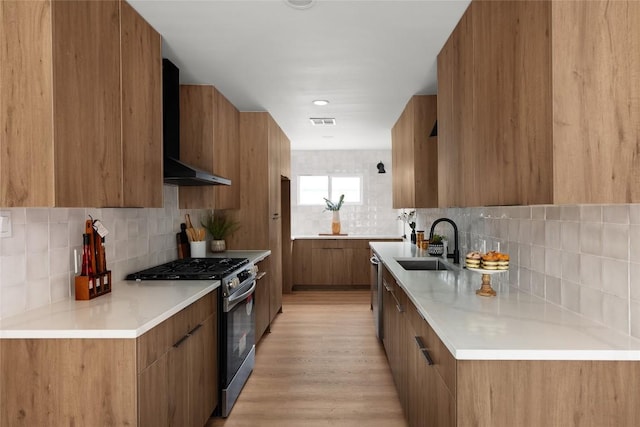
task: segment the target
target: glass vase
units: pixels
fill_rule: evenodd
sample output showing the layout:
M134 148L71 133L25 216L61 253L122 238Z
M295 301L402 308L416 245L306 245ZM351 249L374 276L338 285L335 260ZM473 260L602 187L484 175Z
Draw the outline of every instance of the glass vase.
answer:
M333 213L331 226L332 234L340 234L341 228L340 218L339 211L332 211L332 214Z

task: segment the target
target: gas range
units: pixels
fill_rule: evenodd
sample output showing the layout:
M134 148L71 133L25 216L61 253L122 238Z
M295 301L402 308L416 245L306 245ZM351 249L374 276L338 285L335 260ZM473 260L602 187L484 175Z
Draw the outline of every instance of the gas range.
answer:
M232 294L250 279L254 278L256 273L255 268L251 262L246 258L186 258L173 261L127 275L126 279L139 281L150 280L220 280L222 285L222 292L224 298Z

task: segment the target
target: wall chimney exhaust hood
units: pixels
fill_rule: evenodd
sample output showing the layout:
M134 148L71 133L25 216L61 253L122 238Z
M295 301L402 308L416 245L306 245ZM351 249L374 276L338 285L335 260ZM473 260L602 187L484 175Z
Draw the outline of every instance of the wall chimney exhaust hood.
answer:
M168 184L184 186L231 185L231 180L221 177L186 164L180 160L180 119L179 96L180 92L179 81L179 70L169 59L163 58L163 137L164 159L164 182Z

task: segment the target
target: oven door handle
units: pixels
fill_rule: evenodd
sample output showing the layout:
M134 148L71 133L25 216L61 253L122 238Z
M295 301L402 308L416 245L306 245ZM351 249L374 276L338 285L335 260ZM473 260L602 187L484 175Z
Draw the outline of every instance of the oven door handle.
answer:
M235 302L242 300L252 294L256 288L256 281L254 280L252 285L250 289L242 294L238 296L234 296L228 299L228 301L229 309L233 308Z

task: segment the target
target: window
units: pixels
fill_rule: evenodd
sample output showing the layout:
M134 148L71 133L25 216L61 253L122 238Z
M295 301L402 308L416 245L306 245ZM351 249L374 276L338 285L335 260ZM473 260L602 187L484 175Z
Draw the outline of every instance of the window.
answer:
M330 176L324 175L316 176L304 175L298 177L298 205L325 205L324 197L329 198L332 202L337 202L341 194L345 195L344 204L362 204L362 176Z

